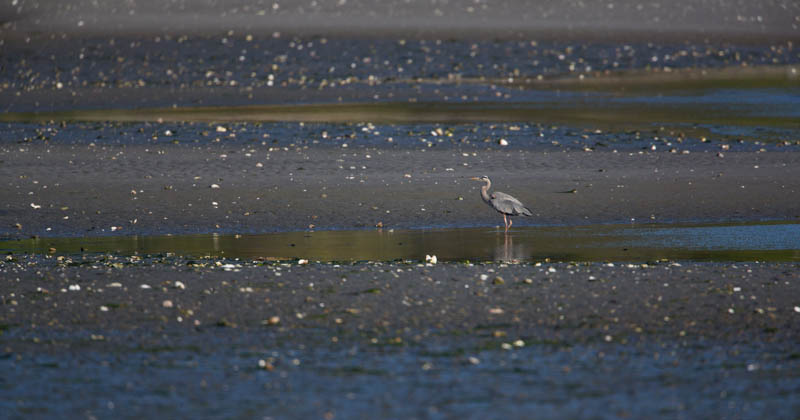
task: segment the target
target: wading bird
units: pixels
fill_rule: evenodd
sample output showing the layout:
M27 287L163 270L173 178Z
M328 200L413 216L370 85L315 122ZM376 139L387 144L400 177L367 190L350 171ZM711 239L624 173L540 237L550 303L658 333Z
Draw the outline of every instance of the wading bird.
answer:
M505 193L496 191L490 194L487 192L491 186L491 180L485 175L481 177L472 177L471 180L482 181L486 183L481 188L481 196L484 201L498 212L503 214L506 233L513 223L510 216L524 215L525 216L532 216L531 211L523 204L518 200L512 196Z

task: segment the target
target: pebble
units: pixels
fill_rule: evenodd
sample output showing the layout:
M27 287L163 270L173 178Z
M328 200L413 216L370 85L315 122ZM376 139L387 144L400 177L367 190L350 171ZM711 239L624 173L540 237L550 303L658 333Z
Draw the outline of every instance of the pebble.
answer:
M164 300L162 303L162 307L167 308L172 308L173 306L173 302L170 300Z

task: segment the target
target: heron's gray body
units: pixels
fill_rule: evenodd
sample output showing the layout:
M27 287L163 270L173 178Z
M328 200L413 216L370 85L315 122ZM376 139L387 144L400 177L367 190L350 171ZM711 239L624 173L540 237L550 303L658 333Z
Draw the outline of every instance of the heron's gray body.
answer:
M501 192L494 192L490 195L485 191L489 189L484 187L482 189L482 196L485 202L491 206L500 213L510 216L524 215L525 216L532 216L531 211L522 203L511 195Z
M512 223L508 216L518 216L516 215L532 216L532 212L526 206L513 196L502 192L494 192L490 194L488 191L491 186L491 180L486 176L471 179L482 181L486 183L481 189L481 196L484 201L498 212L503 214L506 231L510 228Z

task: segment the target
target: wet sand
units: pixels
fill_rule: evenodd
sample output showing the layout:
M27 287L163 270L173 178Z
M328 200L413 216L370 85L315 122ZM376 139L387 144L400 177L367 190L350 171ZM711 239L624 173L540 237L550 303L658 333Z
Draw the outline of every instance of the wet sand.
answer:
M797 176L798 154L791 145L775 151L735 151L738 145L685 154L661 150L583 151L554 147L544 150L506 150L495 144L479 148L440 150L433 148L375 148L353 144L348 147L275 147L258 142L225 146L225 142L200 145L163 142L149 145L110 145L98 141L87 144L7 144L0 149L1 194L5 199L0 208L0 234L9 238L122 234L247 233L323 229L373 229L380 222L384 228L502 226L502 218L480 201L479 184L468 177L486 175L494 179L494 188L515 195L533 210L533 218L515 218L516 225L786 220L800 219L800 181Z
M431 37L538 37L627 40L647 38L680 40L690 36L697 39L705 38L759 40L792 37L797 38L799 8L795 2L778 0L754 4L741 1L721 2L681 0L673 2L667 7L661 4L622 0L611 2L539 1L534 4L522 1L507 1L500 4L479 3L469 0L458 0L445 3L422 1L369 1L309 2L293 0L273 1L234 1L223 4L201 1L177 5L146 0L134 3L116 0L96 4L68 1L41 0L33 3L14 3L0 7L0 21L6 23L3 29L20 33L53 32L76 34L150 34L155 33L204 34L230 31L263 34L279 32L290 35L426 36Z

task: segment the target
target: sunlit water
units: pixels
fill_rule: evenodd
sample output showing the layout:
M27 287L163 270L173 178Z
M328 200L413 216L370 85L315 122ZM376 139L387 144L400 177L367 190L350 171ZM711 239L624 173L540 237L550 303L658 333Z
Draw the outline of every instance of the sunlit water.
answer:
M436 255L438 261L510 261L531 262L547 260L556 261L648 261L663 260L724 261L800 261L800 224L781 223L777 224L685 225L610 225L514 228L508 232L492 228L393 230L318 231L239 235L134 236L126 237L47 238L0 242L0 251L57 254L106 253L126 255L139 254L170 254L189 257L215 257L276 260L305 259L312 261L359 261L424 260L429 255Z

